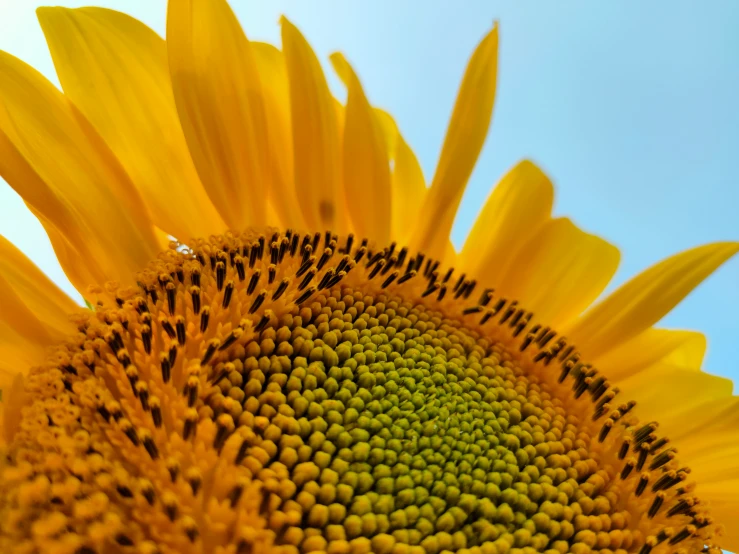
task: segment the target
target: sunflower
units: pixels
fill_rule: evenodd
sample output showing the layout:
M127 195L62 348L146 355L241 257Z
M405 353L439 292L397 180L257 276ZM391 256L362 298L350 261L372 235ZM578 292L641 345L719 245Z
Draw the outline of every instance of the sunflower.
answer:
M166 40L123 13L97 8L45 8L37 11L64 93L20 60L0 52L0 172L43 224L65 273L89 305L81 310L13 246L0 240L0 355L4 441L0 463L0 550L19 554L320 552L550 554L708 552L739 547L736 498L739 491L739 406L730 382L700 371L706 341L700 333L652 327L681 299L739 249L738 243L707 244L660 262L591 307L617 269L618 249L564 219L551 217L553 187L546 175L528 160L515 165L494 188L460 253L448 241L455 213L488 131L496 92L497 26L478 43L464 75L436 171L428 187L416 158L391 117L370 104L353 69L340 53L330 59L348 92L345 104L332 97L319 61L296 27L282 19L282 49L248 40L225 0L169 0Z

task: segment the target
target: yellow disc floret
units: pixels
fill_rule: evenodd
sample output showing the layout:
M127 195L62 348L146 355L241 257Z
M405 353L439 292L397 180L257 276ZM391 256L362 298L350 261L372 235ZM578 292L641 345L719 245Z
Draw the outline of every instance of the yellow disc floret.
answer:
M633 402L621 401L614 386L581 358L576 348L516 303L476 289L476 281L399 247L378 248L354 238L269 231L174 244L138 276L138 289L113 285L91 291L96 309L78 317L79 333L54 349L46 366L32 369L25 383L29 399L15 437L3 452L0 492L0 551L52 554L317 552L434 553L439 552L584 554L591 551L651 553L713 549L718 531L668 440L660 435L657 422L637 422Z

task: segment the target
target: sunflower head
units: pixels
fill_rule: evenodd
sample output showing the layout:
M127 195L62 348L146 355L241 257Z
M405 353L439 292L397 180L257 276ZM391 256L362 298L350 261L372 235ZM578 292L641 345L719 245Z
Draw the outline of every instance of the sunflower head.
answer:
M735 428L739 407L726 382L701 372L702 335L651 327L684 296L739 248L736 243L718 243L693 249L655 265L585 312L616 272L618 250L551 213L553 193L549 179L530 161L515 165L491 194L464 248L457 254L448 239L459 201L483 144L491 118L496 84L497 26L483 38L467 65L435 175L427 188L418 162L390 116L370 104L351 65L338 53L330 59L349 92L344 105L331 96L319 61L297 28L283 18L282 49L248 41L225 1L173 0L169 2L166 42L140 23L119 13L100 9L38 11L64 91L59 92L32 69L6 54L0 54L0 171L44 224L61 263L91 309L79 310L12 245L0 240L2 402L5 443L0 449L0 550L22 554L185 553L245 554L262 552L547 554L712 552L737 543Z

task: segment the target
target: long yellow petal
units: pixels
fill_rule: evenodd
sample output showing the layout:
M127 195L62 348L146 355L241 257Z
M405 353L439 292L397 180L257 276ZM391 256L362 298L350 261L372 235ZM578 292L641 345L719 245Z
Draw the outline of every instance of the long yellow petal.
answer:
M553 204L554 190L549 178L531 161L525 160L520 162L509 171L492 190L475 222L460 254L459 261L460 269L476 277L482 278L492 286L496 286L519 250L536 233L540 226L549 220Z
M438 259L444 256L455 216L465 188L486 138L491 119L496 89L498 31L497 23L478 45L469 62L459 91L437 167L431 186L421 211L423 215L414 231L411 247Z
M177 109L191 155L206 191L228 227L237 231L252 226L260 227L266 224L267 196L271 180L270 171L268 128L261 84L252 48L234 14L225 0L172 0L168 3L167 20L167 42L171 80Z
M345 195L353 229L360 236L365 236L374 240L381 245L389 242L391 227L391 221L388 215L391 211L391 181L389 160L382 128L363 90L356 74L340 52L331 55L331 60L338 73L343 76L348 91L343 136L343 178Z
M522 246L499 283L487 282L487 276L484 272L478 276L491 287L498 286L501 293L517 300L527 309L533 311L537 319L551 325L557 325L578 315L593 302L604 289L617 269L620 256L616 248L600 238L582 231L567 218L559 218L548 221L539 227L527 243Z
M600 356L625 341L635 336L658 321L717 268L739 250L739 243L726 242L704 245L675 255L653 266L625 284L575 322L567 332L590 359Z
M399 132L396 138L394 168L392 174L392 230L393 238L401 244L406 244L410 239L412 233L421 215L421 208L428 191L422 169L413 151Z
M258 69L264 95L264 105L269 126L268 137L271 153L270 159L271 163L270 173L272 178L269 194L270 202L283 226L298 229L304 229L305 224L301 208L296 197L293 173L293 150L289 85L284 54L272 45L266 43L252 42L252 48Z
M341 234L349 227L341 185L340 145L335 102L330 92L318 59L306 40L297 28L284 17L280 20L282 24L282 40L290 86L290 92L293 150L296 193L303 211L306 223L313 229L334 229Z
M0 53L0 173L24 200L60 231L81 256L77 263L86 264L98 283L111 279L131 283L134 271L141 269L155 256L159 249L148 214L139 195L125 172L104 142L77 109L52 85L32 68L7 53ZM84 293L87 283L74 282L75 286Z
M226 227L203 189L192 162L179 121L170 83L165 41L142 23L121 12L99 8L70 9L55 7L38 9L37 13L65 94L86 117L111 148L129 174L151 213L154 223L168 233L182 239L224 232Z
M643 370L663 360L688 368L700 369L706 347L706 340L704 335L698 332L650 328L612 349L603 356L591 360L610 380L619 381L636 374L644 374ZM645 379L650 379L645 375Z
M69 321L68 316L79 307L21 252L11 243L0 235L0 274L5 282L2 297L6 298L12 294L18 297L36 319L40 322L50 336L60 336L74 332L75 328ZM15 317L9 310L0 309L0 317L13 321Z

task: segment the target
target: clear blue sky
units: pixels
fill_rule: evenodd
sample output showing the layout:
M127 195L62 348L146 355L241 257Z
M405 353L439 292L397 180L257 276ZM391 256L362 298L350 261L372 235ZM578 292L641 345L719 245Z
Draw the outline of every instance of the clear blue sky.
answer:
M418 155L428 178L432 174L456 91L469 54L495 18L501 22L501 38L498 95L491 134L469 186L454 231L454 243L460 246L491 186L506 169L523 157L530 157L547 170L557 186L556 213L569 216L586 229L607 238L623 251L616 284L669 254L704 242L739 238L739 176L736 169L739 149L739 2L729 0L706 2L683 0L596 2L589 0L561 2L505 1L425 2L386 0L367 2L292 1L258 2L236 0L232 3L249 37L279 44L278 16L283 13L301 28L320 56L338 94L342 90L326 63L329 53L341 49L355 66L372 102L391 111ZM667 327L700 329L709 336L708 370L739 380L739 258L728 263L662 322ZM35 0L0 0L0 48L20 57L57 82L45 42L34 17ZM32 259L66 289L71 290L39 225L8 187L0 186L0 232L21 247ZM83 2L61 1L66 6L98 4L128 12L164 34L165 0L88 0Z

